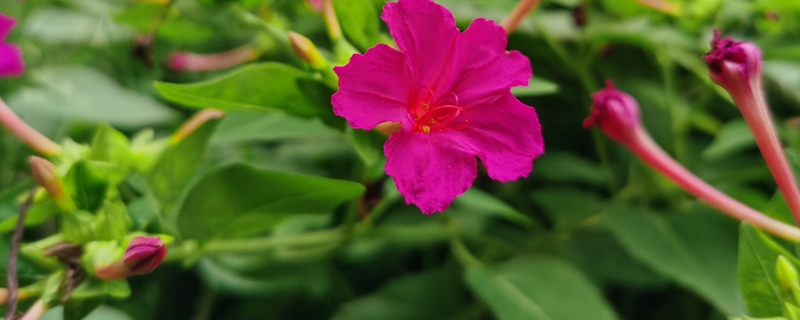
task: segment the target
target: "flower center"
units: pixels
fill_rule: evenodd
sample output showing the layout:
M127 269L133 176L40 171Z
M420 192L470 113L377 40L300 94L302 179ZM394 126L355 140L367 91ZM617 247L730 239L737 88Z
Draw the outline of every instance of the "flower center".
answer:
M428 133L442 131L446 129L455 130L459 130L467 127L470 119L468 113L462 108L458 106L458 98L455 94L451 92L434 101L432 92L428 87L424 87L419 90L415 104L410 107L409 114L414 121L412 129L415 132Z

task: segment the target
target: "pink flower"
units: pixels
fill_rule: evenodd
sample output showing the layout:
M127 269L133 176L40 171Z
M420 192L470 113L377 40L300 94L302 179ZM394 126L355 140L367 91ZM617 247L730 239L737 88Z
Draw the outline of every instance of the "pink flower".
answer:
M624 145L628 145L640 129L640 115L638 103L629 95L614 88L613 84L610 80L606 80L607 88L601 90L592 95L593 103L590 116L584 120L583 125L587 129L597 124L608 137Z
M393 177L400 193L404 195L407 204L415 204L426 214L444 211L454 199L468 189L477 175L476 156L480 158L492 179L505 182L527 176L532 169L532 160L543 153L544 146L537 115L534 109L521 103L510 93L510 87L527 85L532 72L528 59L517 51L506 51L505 31L493 22L483 19L475 19L466 31L460 33L451 12L429 0L402 0L386 4L382 15L400 50L381 44L360 55L354 55L346 66L334 68L339 77L340 90L332 97L334 112L347 120L353 128L368 130L383 122L399 122L403 129L391 134L384 147L387 174Z
M722 38L719 30L715 30L714 37L711 42L711 51L706 54L703 58L709 68L709 73L711 78L714 82L730 91L747 90L752 90L751 86L760 86L761 70L761 50L752 43L744 42L737 42L730 38Z
M12 17L7 16L0 13L0 77L6 77L13 76L17 77L22 75L24 68L24 61L22 58L22 51L16 46L11 44L5 43L5 40L10 33L12 29L16 24L16 20Z

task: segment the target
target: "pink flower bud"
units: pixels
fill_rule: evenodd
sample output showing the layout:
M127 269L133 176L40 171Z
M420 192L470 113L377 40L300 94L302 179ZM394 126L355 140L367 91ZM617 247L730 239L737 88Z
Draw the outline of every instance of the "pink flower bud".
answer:
M754 44L746 42L737 42L730 38L721 38L721 34L719 30L715 30L714 37L711 42L711 49L703 58L709 68L709 73L712 80L717 84L730 91L735 90L748 89L742 85L749 85L756 80L760 85L761 71L761 51Z
M135 237L130 243L126 251L124 258L125 265L131 270L133 274L144 274L152 272L157 267L158 267L167 255L167 248L163 241L157 237Z
M629 95L614 88L612 83L609 79L607 82L607 88L601 90L592 95L593 103L590 116L584 120L583 124L586 129L597 124L608 137L624 145L628 144L634 138L640 127L640 115L638 103Z
M143 275L151 272L162 263L167 254L167 248L163 241L157 237L135 237L130 243L123 258L109 265L96 267L95 276L100 279L105 280L110 280L127 278L134 275Z

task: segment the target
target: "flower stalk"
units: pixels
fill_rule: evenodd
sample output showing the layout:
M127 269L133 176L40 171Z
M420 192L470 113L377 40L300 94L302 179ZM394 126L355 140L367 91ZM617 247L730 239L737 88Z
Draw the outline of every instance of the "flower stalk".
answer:
M761 51L753 44L745 42L737 42L729 38L723 39L717 29L711 43L712 47L711 51L703 57L709 68L709 75L714 82L722 87L730 94L752 132L761 153L789 207L796 222L800 226L800 193L793 173L789 165L778 137L771 116L762 88Z
M0 100L0 124L4 127L12 134L23 142L27 146L38 153L45 156L54 156L60 154L62 150L61 146L57 144L34 129L27 124L14 113L5 103L1 98Z
M224 115L224 111L212 109L206 109L197 113L184 123L173 135L170 140L170 144L176 144L180 142L194 132L204 124L212 120L222 118Z
M783 238L796 242L800 242L800 229L790 226L765 215L727 196L696 176L671 157L657 144L640 124L639 106L632 97L614 88L612 84L608 81L608 87L593 95L594 103L590 117L583 123L586 128L597 124L607 136L630 150L648 165L685 190L702 201L737 220L749 223L758 228Z
M169 61L169 68L176 71L202 72L218 70L233 67L253 60L258 57L259 53L252 45L245 45L238 48L221 53L209 54L200 54L189 52L180 52L172 54Z
M521 0L515 7L502 21L499 25L505 30L507 34L513 33L519 26L526 16L530 13L540 4L541 0Z

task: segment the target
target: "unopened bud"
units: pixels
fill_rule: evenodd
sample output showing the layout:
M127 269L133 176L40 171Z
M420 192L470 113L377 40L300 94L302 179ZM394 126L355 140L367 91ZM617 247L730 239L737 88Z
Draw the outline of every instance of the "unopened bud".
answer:
M799 281L797 271L795 268L787 258L783 256L779 256L776 263L775 270L775 274L779 284L785 292L792 292L792 287L798 284Z
M714 82L729 91L733 97L737 90L751 89L746 86L760 84L762 62L760 49L752 43L746 42L737 42L730 38L722 38L719 30L715 30L714 37L711 42L711 49L703 58L709 69L709 75Z
M593 103L590 116L583 123L584 127L588 128L595 125L599 126L608 137L624 145L628 144L635 136L640 128L640 115L638 103L629 95L614 88L611 81L607 81L607 88L603 89L592 95Z
M199 72L219 70L239 65L255 59L258 55L255 49L248 45L228 51L215 54L201 54L186 52L175 53L170 56L169 64L169 68L176 71L184 71Z
M135 275L143 275L151 272L162 263L167 254L167 249L165 244L159 237L135 237L130 243L123 258L109 265L104 266L100 266L95 270L95 274L99 279L106 280L110 280L126 278Z
M28 160L31 170L32 177L36 184L44 188L62 210L70 212L76 209L74 202L68 194L66 193L64 184L58 175L56 167L46 159L35 156L31 156Z
M294 52L299 58L309 64L313 69L318 70L325 68L329 68L328 62L322 55L313 43L307 38L297 33L289 31L288 35L289 41Z

